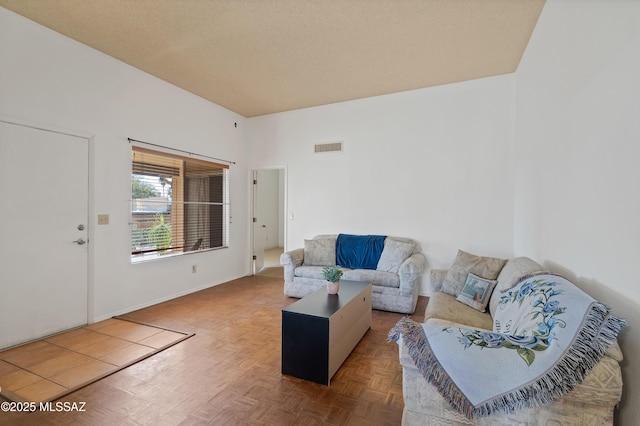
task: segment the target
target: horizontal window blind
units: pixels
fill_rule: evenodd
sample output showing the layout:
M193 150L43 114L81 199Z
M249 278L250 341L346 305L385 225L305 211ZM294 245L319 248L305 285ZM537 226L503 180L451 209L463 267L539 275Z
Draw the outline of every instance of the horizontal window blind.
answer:
M132 168L133 174L145 176L169 177L176 176L180 176L179 168L170 166L151 164L138 161L132 161Z
M228 246L229 234L228 166L216 163L152 151L147 149L139 150L133 147L132 154L131 243L131 256L134 261L224 247Z

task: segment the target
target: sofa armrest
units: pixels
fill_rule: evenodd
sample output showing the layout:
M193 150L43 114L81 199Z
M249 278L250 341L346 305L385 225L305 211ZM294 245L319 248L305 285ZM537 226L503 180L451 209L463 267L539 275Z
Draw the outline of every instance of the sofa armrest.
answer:
M613 407L620 402L622 396L623 384L621 370L619 362L608 356L606 354L593 368L584 379L581 384L577 385L574 389L563 397L563 399L575 401L580 403Z
M442 290L442 285L448 271L448 269L431 269L430 273L430 277L429 290L431 295Z
M300 248L283 253L280 258L280 262L283 267L284 271L284 277L285 281L292 282L294 278L295 268L302 265L304 258L304 248Z
M425 256L421 253L414 253L403 262L399 269L399 275L421 275L424 271L426 261Z
M426 261L424 254L420 253L414 253L405 260L400 267L398 274L402 277L403 275L410 276L418 276L423 274Z
M424 271L426 262L425 256L421 253L415 253L405 260L400 267L398 273L400 280L400 292L404 295L412 295L417 289L415 287L419 285L420 279Z

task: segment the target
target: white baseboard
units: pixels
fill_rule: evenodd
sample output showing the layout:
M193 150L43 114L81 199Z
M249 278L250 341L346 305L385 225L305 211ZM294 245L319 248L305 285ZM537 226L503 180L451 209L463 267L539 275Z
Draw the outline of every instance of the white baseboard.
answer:
M197 287L180 292L161 298L129 307L93 318L93 320L89 319L89 324L99 322L107 319L151 306L170 300L189 294L222 284L247 276L248 275L239 275L241 276L231 277L222 281Z

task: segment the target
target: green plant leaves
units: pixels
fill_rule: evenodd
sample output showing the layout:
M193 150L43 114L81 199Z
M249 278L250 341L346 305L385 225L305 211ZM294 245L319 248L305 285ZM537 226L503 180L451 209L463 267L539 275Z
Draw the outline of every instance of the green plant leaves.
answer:
M339 268L335 266L326 266L328 267L323 267L322 271L323 277L326 280L332 282L338 282L342 276L343 275L343 271Z

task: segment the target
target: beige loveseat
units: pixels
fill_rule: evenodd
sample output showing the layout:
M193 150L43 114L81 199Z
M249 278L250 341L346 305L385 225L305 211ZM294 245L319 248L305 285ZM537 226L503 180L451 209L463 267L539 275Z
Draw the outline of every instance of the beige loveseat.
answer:
M386 237L384 241L384 249L378 263L374 269L352 269L339 265L343 271L342 279L354 281L368 282L372 284L372 301L373 309L412 314L415 310L422 276L425 266L425 258L418 243L410 238ZM327 284L322 275L322 267L336 265L336 242L338 235L319 235L310 240L305 240L305 247L283 253L280 260L284 270L284 292L286 296L302 298Z
M398 342L400 360L403 370L403 395L405 404L402 425L439 425L443 426L476 425L546 425L580 426L587 425L612 425L615 409L621 397L623 383L619 363L624 359L616 341L581 383L568 393L551 403L534 408L521 408L510 412L470 418L453 409L451 405L441 394L434 385L430 384L416 366L405 343L401 338ZM460 327L493 330L492 312L496 312L500 297L522 279L544 268L529 258L521 257L508 260L504 266L497 265L493 272L494 276L485 278L497 279L496 287L491 296L488 307L489 312L481 312L456 300L447 282L448 270L431 270L431 294L426 309L424 323L445 327Z

